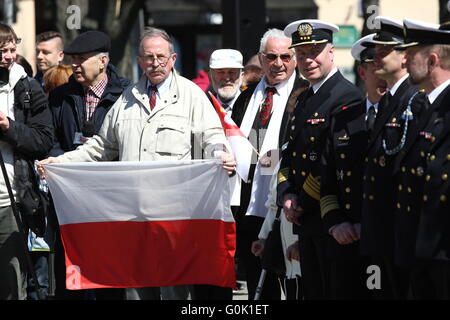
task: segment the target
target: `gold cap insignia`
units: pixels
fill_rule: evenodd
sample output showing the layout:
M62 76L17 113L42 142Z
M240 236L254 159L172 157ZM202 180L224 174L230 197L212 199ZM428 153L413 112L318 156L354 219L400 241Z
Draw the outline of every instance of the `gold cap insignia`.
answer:
M304 36L309 37L313 34L313 28L311 24L307 23L303 23L298 26L298 31L300 36Z

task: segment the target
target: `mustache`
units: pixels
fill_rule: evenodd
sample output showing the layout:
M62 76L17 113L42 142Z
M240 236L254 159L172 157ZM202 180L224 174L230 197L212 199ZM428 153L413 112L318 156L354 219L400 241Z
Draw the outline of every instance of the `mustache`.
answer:
M157 67L148 67L147 70L149 72L160 72L164 73L165 71L165 69L159 66Z

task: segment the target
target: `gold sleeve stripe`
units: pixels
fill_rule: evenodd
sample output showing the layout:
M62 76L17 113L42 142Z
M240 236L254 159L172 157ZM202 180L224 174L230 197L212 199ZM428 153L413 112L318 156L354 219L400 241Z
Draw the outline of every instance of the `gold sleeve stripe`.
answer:
M304 191L315 200L320 200L320 183L317 179L317 178L312 177L312 175L309 175L306 180L303 186Z
M322 218L329 212L333 210L337 210L341 208L340 207L338 203L338 200L336 195L327 195L329 196L325 196L320 199L321 215Z
M279 184L288 180L289 168L282 168L284 169L280 169L278 173L278 184Z

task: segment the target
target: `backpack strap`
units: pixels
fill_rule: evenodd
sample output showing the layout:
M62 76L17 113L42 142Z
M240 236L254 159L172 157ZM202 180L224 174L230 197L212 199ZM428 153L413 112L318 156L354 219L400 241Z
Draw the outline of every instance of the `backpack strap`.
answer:
M16 84L14 88L14 97L15 111L16 109L15 116L15 120L22 123L26 123L27 119L27 115L31 108L32 97L32 93L29 79L26 77L19 80Z

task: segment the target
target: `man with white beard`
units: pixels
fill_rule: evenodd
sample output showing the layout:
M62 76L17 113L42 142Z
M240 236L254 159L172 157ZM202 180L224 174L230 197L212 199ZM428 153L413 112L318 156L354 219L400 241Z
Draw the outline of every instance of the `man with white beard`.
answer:
M234 103L237 99L240 93L240 87L242 83L243 75L243 56L239 51L232 49L220 49L215 51L211 54L210 61L210 70L209 74L212 86L214 90L215 94L219 101L227 112L229 116L231 116Z

